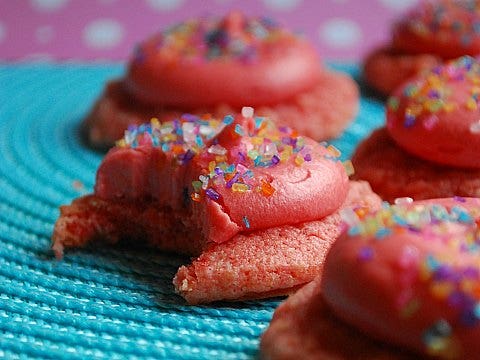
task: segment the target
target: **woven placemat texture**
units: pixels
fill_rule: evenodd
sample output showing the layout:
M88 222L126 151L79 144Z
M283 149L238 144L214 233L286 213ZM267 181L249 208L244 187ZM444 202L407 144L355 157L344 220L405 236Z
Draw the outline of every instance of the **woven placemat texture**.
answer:
M2 64L0 68L0 357L46 358L65 359L88 358L110 359L125 358L178 359L255 359L258 355L259 337L266 327L280 299L234 303L219 303L206 306L189 306L174 293L171 281L179 265L189 260L182 257L142 248L104 247L69 251L61 261L55 260L50 249L50 238L54 223L59 214L58 207L91 190L94 184L95 172L102 155L85 147L79 139L78 125L101 91L105 81L121 74L124 69L119 65L46 64ZM362 98L360 115L344 135L333 143L348 157L359 140L384 121L381 102L368 98ZM342 67L351 72L359 71L356 67Z

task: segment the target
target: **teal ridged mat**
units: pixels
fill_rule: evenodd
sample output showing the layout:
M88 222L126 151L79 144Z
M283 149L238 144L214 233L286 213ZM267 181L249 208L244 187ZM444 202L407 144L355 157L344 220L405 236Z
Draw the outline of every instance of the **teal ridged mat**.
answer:
M0 358L109 359L254 359L258 357L259 339L281 299L217 304L202 306L189 306L173 292L171 281L178 266L189 259L143 248L107 247L69 251L61 261L55 260L50 249L50 238L54 223L59 213L58 207L91 190L94 184L95 172L102 154L90 150L81 143L78 133L78 126L107 80L123 73L121 65L63 63L59 64L0 64ZM359 140L383 123L383 105L373 98L362 97L359 116L342 137L333 141L347 159ZM355 75L359 69L354 66L334 66Z

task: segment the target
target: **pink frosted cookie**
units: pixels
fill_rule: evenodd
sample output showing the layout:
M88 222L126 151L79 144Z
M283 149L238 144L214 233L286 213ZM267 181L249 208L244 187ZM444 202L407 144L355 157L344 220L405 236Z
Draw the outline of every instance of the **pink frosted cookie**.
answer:
M390 201L397 197L407 196L418 199L455 196L480 196L480 111L478 105L480 93L480 63L471 57L462 57L434 68L413 78L397 89L388 101L386 114L388 135L384 130L377 131L361 143L352 158L356 171L355 178L369 181L373 189L386 199Z
M223 18L208 17L184 22L151 37L136 48L124 78L110 82L83 125L89 141L94 147L110 146L121 137L128 125L138 125L156 117L162 122L171 120L187 112L195 114L211 113L215 117L222 117L229 113L238 112L244 106L255 106L258 114L269 117L280 124L298 128L304 134L317 140L321 140L339 135L356 114L358 107L358 89L353 80L346 75L332 72L323 67L313 46L305 40L266 18L248 18L234 11Z
M436 1L428 0L419 3L395 23L392 30L392 39L390 44L374 51L365 61L365 79L371 86L385 95L389 95L396 87L415 74L438 64L443 60L453 59L463 55L470 55L474 56L480 53L480 6L478 1L466 0L442 0Z
M273 360L294 358L317 359L417 359L421 357L449 359L477 359L480 349L478 343L480 328L478 310L480 282L479 249L480 198L448 198L412 203L404 202L384 207L379 211L365 215L354 212L344 212L343 218L349 227L333 245L327 255L321 275L290 298L278 308L268 329L262 338L261 347L264 358Z
M228 299L253 298L288 292L313 278L313 270L322 262L322 252L315 255L301 251L298 255L292 252L304 242L307 250L323 249L336 238L335 226L338 222L338 215L331 215L344 205L350 190L349 206L379 205L380 199L364 184L350 185L343 164L336 159L338 151L331 147L327 148L285 127L278 128L268 119L254 116L252 108L244 108L240 117L226 116L221 120L190 115L162 124L156 121L130 129L116 147L109 151L98 170L94 194L85 196L62 208L53 234L54 250L60 256L64 247L80 246L97 239L113 243L123 238L133 241L145 241L163 250L198 256L190 269L180 269L175 281L176 289L191 303ZM252 279L254 266L263 267L265 281L259 285ZM230 265L221 266L217 272L205 271L228 261ZM278 258L265 261L266 253L277 254ZM250 248L256 256L246 256ZM232 285L232 276L239 282ZM306 262L297 262L302 257Z

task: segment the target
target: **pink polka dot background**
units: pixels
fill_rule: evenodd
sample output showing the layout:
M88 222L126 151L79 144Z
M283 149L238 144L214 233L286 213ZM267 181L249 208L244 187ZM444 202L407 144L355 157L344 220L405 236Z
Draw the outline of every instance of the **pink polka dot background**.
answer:
M107 60L122 61L128 57L134 44L154 32L187 18L208 14L222 14L233 9L240 10L251 15L265 15L276 19L293 30L302 32L311 39L325 60L359 61L373 48L388 39L391 22L409 7L414 5L419 0L22 0L16 1L0 0L0 61L19 60Z

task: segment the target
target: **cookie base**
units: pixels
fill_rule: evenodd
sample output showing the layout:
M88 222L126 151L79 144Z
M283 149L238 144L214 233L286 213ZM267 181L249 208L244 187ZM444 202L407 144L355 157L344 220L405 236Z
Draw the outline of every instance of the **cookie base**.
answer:
M315 280L301 288L298 292L290 297L278 307L268 328L261 338L261 358L267 360L311 359L360 360L409 360L418 359L418 356L405 352L400 349L378 342L370 338L336 318L324 302L319 291L321 276L318 276Z
M64 248L82 246L98 240L113 243L123 240L130 242L146 242L161 250L170 251L197 256L189 266L181 266L174 279L175 290L191 304L203 303L221 300L241 300L262 298L290 294L300 286L312 280L319 272L327 251L332 243L339 235L341 218L338 211L322 219L293 225L286 225L240 234L226 242L217 244L199 242L198 232L183 225L178 214L173 214L170 209L156 207L151 204L129 204L125 202L108 202L92 195L75 200L72 204L61 208L61 215L55 226L53 237L53 249L60 257ZM367 206L373 209L380 207L381 200L365 182L350 182L350 189L344 206Z
M325 71L319 79L317 85L309 91L301 93L290 99L278 104L255 107L256 116L267 116L281 125L292 127L300 133L319 141L337 137L357 114L359 105L359 91L357 85L348 75L335 72ZM209 113L215 118L223 118L226 114L238 113L242 111L225 104L221 104L210 108L182 109L165 106L152 107L140 103L131 97L124 88L122 80L115 80L108 83L103 93L81 126L87 142L91 146L98 149L107 149L114 145L115 141L123 137L125 131L130 124L139 125L149 121L154 116L161 122L170 121L186 113L190 113L198 115Z
M354 179L368 181L374 191L385 200L391 202L400 197L410 197L417 200L458 196L467 197L480 197L480 170L449 167L435 164L408 154L395 144L389 135L386 127L376 130L358 146L352 158L352 162L355 169Z

